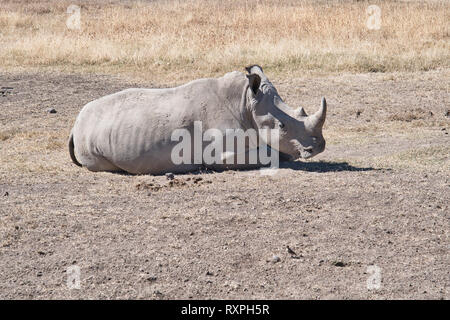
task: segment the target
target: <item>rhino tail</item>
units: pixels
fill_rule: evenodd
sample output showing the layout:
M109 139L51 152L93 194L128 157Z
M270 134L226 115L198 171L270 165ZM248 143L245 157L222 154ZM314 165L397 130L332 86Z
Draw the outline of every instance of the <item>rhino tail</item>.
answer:
M68 144L70 156L73 162L78 166L82 167L82 166L78 161L75 156L74 149L73 134L72 132L70 133L69 142Z

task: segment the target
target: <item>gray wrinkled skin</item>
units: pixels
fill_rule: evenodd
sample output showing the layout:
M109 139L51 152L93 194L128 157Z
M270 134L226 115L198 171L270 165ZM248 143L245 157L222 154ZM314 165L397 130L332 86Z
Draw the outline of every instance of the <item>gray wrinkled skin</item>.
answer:
M129 89L100 98L85 105L76 120L69 139L69 149L72 160L78 165L83 166L92 171L124 171L134 174L163 174L167 172L179 173L193 171L205 166L200 164L188 164L174 165L171 160L172 148L180 142L171 140L172 132L176 129L187 128L193 137L194 121L202 121L203 132L213 127L225 133L225 129L276 128L280 130L279 151L290 159L309 158L323 151L325 147L325 141L322 135L322 128L326 114L326 101L322 99L322 105L315 114L308 116L302 108L295 110L286 105L259 66L246 67L248 74L235 71L216 79L199 79L178 87L165 89ZM206 166L215 169L242 169L259 167L260 165L217 165ZM266 141L269 146L271 141Z

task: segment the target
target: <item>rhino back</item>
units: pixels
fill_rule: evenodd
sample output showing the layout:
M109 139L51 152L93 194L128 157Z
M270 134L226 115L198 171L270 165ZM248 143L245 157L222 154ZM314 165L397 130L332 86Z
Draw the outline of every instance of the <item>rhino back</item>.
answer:
M172 132L176 129L185 128L189 130L193 129L193 122L200 120L204 125L204 129L215 127L238 126L231 114L227 109L221 93L224 85L219 79L201 79L176 88L164 89L128 89L96 100L86 105L79 114L74 127L75 152L79 154L85 153L105 158L129 172L136 172L149 171L148 166L160 166L170 161L170 153L173 147L177 142L171 141Z

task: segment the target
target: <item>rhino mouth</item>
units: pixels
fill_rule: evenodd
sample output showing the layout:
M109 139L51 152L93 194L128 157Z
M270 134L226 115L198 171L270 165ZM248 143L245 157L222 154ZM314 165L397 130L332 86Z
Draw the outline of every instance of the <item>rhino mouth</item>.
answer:
M300 150L299 150L293 155L285 153L279 151L279 160L283 162L287 162L296 160L301 158L302 159L307 159L313 157L314 155L313 147L307 147Z
M314 151L312 146L308 146L310 147L305 147L300 151L299 152L299 156L304 159L306 159L310 158L314 155Z
M296 153L295 155L279 152L279 157L280 161L285 162L296 161L294 160L301 159L307 159L312 157L314 155L313 154L312 150L308 150L301 150L297 152Z

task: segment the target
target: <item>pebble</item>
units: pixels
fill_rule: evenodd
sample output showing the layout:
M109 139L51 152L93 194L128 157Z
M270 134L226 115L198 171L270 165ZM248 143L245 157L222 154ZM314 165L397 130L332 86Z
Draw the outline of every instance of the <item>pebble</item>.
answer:
M331 264L337 267L344 267L348 264L347 263L340 261L335 261Z
M45 110L47 111L45 112L50 113L57 113L56 109L52 108L49 108Z
M168 180L173 180L174 178L174 174L172 173L166 173L165 175Z
M269 260L270 262L275 263L282 261L280 260L282 259L278 256L276 255L272 255L274 256L270 259Z
M239 289L241 285L237 282L235 281L229 281L225 283L225 286L229 287L233 289Z

